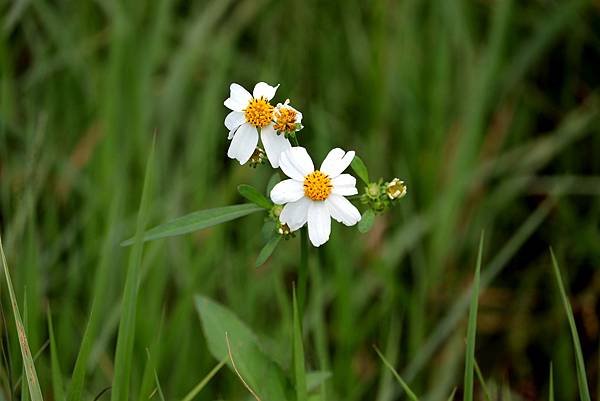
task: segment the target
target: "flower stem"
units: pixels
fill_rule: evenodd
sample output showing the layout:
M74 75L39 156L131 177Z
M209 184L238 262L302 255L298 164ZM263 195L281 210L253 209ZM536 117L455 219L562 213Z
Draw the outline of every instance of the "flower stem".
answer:
M304 309L307 290L308 261L308 254L309 250L307 230L305 226L301 230L300 246L301 246L300 266L298 274L298 302L300 318L301 316L302 318Z

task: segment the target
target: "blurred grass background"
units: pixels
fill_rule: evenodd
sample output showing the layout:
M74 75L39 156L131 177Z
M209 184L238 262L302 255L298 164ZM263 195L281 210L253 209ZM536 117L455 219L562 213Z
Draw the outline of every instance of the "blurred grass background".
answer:
M92 399L112 383L115 340L129 249L117 245L133 233L148 152L156 132L157 183L151 197L151 223L159 223L194 210L242 202L235 188L241 182L264 188L271 173L268 168L251 169L226 159L225 100L231 81L251 88L257 80L280 85L277 100L288 98L305 114L300 140L319 161L331 147L354 148L368 165L372 176L407 180L409 195L367 235L336 225L330 242L311 257L311 278L304 327L308 367L332 371L327 387L329 400L397 400L400 393L370 345L377 344L418 394L429 400L445 400L462 377L468 292L481 231L486 231L476 355L486 380L525 399L546 398L549 361L554 363L556 398L576 400L577 388L571 340L558 293L552 280L548 247L553 246L565 274L581 338L593 398L599 400L600 260L600 3L591 1L513 0L446 1L327 1L133 1L1 0L0 59L0 224L33 354L41 352L36 364L46 399L53 399L46 317L51 307L58 353L57 365L68 380L89 318L92 342L83 399ZM138 395L149 347L167 400L183 397L217 362L208 353L192 300L195 293L207 294L228 306L256 331L273 339L265 347L286 366L291 362L291 288L299 261L298 241L283 242L268 263L258 270L252 267L261 246L261 216L254 215L208 231L148 244L145 249L133 364L132 399ZM3 400L19 394L20 357L5 291L2 295L4 358L0 374ZM248 394L232 372L222 370L198 399L241 399Z

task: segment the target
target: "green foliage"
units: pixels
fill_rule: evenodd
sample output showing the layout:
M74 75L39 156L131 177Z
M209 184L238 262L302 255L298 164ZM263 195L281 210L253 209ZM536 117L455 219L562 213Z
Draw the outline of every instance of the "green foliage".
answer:
M207 228L243 217L249 214L263 210L262 208L252 204L242 204L240 205L228 206L198 211L178 218L155 227L143 233L142 241L150 241L189 233ZM135 238L123 241L122 246L128 246L134 244Z
M43 401L43 399L35 366L31 352L24 324L20 314L7 262L1 237L0 239L0 250L2 265L10 299L12 311L14 316L19 346L21 353L23 365L23 369L26 376L26 380L28 387L29 395L32 401Z
M465 328L474 290L471 267L482 229L486 229L486 264L481 273L477 358L491 397L495 397L494 384L505 379L501 391L516 400L524 387L541 397L549 387L546 361L552 360L554 399L576 401L582 375L573 365L573 357L587 365L589 394L597 394L598 339L583 324L597 293L597 270L590 261L600 260L600 130L598 18L596 3L589 0L557 1L295 1L54 1L3 2L0 27L0 217L15 298L20 311L44 399L103 400L124 365L115 355L122 314L131 304L123 291L132 249L118 246L135 232L149 148L156 134L154 189L147 211L148 228L164 222L155 239L190 233L175 240L146 242L137 277L137 295L128 384L116 383L119 394L128 386L130 400L160 399L159 383L165 399L253 399L233 369L216 369L229 355L212 355L195 310L194 293L218 300L253 329L261 355L284 372L286 399L295 399L292 287L296 281L309 400L396 401L402 388L370 349L373 343L386 344L382 354L421 399L444 400L463 378ZM360 155L347 172L358 178L361 195L351 200L363 211L375 208L359 202L368 181L380 185L396 176L407 183L408 192L398 205L377 216L377 223L366 235L334 223L330 241L303 259L299 250L304 234L277 243L267 268L253 269L262 248L277 230L270 218L263 237L266 205L239 205L238 184L248 184L266 195L280 178L268 164L251 169L227 158L226 99L231 81L251 89L258 80L280 85L275 101L287 98L305 117L298 138L316 162L334 147L354 150ZM0 400L31 399L17 331L12 321L11 291L2 291L3 327ZM562 304L548 290L546 244L554 244L557 259L566 261L582 356L574 352L571 325L559 325L564 315ZM245 361L231 332L231 351L241 372ZM52 306L52 331L48 325L47 304ZM221 332L221 352L228 348ZM367 214L358 229L370 223ZM464 394L461 382L455 399Z
M277 247L282 237L278 233L274 233L272 237L268 241L261 250L255 262L255 267L259 267L266 262L266 260L270 257Z
M231 312L224 307L203 296L195 296L196 309L202 322L203 331L207 341L209 350L215 359L221 360L229 356L230 367L235 369L245 383L264 401L287 400L289 393L289 385L281 368L260 349L258 337Z
M245 198L258 206L259 206L268 210L272 208L273 203L255 188L250 185L244 184L240 184L242 185L238 185L238 192Z

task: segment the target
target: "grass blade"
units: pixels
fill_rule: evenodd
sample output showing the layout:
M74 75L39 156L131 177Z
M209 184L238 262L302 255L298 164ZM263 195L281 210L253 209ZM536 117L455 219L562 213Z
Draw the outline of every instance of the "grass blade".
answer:
M552 363L550 363L549 376L549 401L554 401L554 391L553 372L553 368Z
M380 351L375 345L374 348L377 353L386 367L390 370L396 379L408 396L412 401L418 401L418 398L394 368L386 359Z
M62 378L62 374L59 363L58 358L58 351L56 345L51 311L48 307L47 315L48 325L48 329L50 341L51 361L51 375L54 399L57 401L61 401L65 400L64 386Z
M475 350L476 330L478 303L480 280L480 273L481 269L484 235L482 231L480 241L477 262L471 297L471 303L467 331L467 345L465 359L464 392L463 401L473 401L473 381L475 358Z
M8 267L5 256L1 236L0 238L0 251L2 260L2 264L5 275L16 326L23 363L29 389L29 393L32 401L42 401L43 399L39 383L23 323L21 318Z
M297 401L305 401L308 399L307 392L307 387L305 367L305 359L302 338L302 330L295 290L295 287L293 291L293 354L295 379L296 395Z
M578 334L571 306L568 299L561 276L560 270L554 254L552 248L550 248L553 268L558 287L559 287L561 299L568 319L574 347L575 351L577 375L580 397L581 401L591 401L591 398L587 382L586 375L585 365Z
M216 374L227 362L229 358L225 358L218 364L198 383L181 401L190 401L200 393L200 392Z
M263 208L252 204L242 204L217 208L198 211L175 219L155 227L143 233L142 242L152 241L158 239L181 235L200 230L239 218L259 211L263 211ZM121 243L122 246L129 246L134 244L136 238L131 238Z
M154 142L148 158L138 217L135 239L130 255L123 296L121 316L119 326L115 356L114 379L111 395L111 401L127 400L129 396L129 389L135 330L135 324L138 293L138 288L142 259L144 227L149 206L150 189L153 175Z

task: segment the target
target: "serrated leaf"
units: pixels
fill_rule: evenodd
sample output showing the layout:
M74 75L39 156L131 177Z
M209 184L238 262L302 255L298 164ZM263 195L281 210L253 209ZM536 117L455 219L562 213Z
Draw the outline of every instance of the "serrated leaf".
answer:
M235 360L235 364L240 375L243 379L259 396L262 401L284 401L289 399L288 394L290 387L280 366L266 356L260 348L257 337L238 317L225 307L204 296L195 295L195 305L202 323L202 327L210 353L218 360L227 359L229 354L227 345L226 334L231 348L231 353ZM230 360L229 367L232 368Z
M367 209L363 214L359 223L358 224L358 228L359 232L363 233L367 233L372 227L374 223L375 217L375 215L372 209Z
M275 234L265 245L260 252L257 258L255 263L255 267L259 267L266 262L267 259L269 258L276 248L278 244L281 239L281 235Z
M351 166L353 170L365 184L369 184L369 175L368 170L365 164L359 156L355 155L351 163Z
M261 193L254 187L250 185L244 184L240 184L237 188L240 195L255 204L259 206L268 210L272 208L273 203Z
M237 219L256 212L265 210L253 204L241 204L236 205L198 211L175 219L146 231L143 235L143 242L164 238L181 235L211 227L226 222ZM121 243L121 246L130 246L135 242L133 237Z

